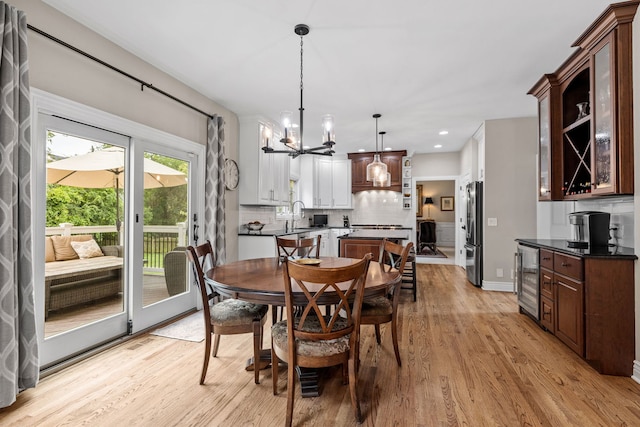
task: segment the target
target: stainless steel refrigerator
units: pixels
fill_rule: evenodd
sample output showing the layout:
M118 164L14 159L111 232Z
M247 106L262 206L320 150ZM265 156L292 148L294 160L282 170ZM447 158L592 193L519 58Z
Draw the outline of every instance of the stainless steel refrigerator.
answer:
M466 191L466 222L464 228L466 232L466 240L465 245L466 259L465 266L468 279L474 286L481 287L482 283L483 271L482 267L483 261L482 253L483 229L483 183L478 181L467 184Z

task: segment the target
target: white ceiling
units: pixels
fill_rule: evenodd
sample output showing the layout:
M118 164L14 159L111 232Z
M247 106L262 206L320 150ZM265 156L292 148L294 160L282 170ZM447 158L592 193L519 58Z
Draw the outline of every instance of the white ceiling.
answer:
M336 124L336 153L375 149L375 122L371 114L382 113L378 128L387 132L384 146L416 153L458 151L486 119L536 116L536 99L526 93L544 73L553 72L576 49L569 47L608 5L608 0L396 0L179 0L46 0L44 1L241 116L259 114L278 121L280 110L298 111L300 39L293 31L295 24L308 24L312 32L304 38L304 69L305 145L318 145L322 114L334 114ZM446 136L439 135L440 130L449 130Z

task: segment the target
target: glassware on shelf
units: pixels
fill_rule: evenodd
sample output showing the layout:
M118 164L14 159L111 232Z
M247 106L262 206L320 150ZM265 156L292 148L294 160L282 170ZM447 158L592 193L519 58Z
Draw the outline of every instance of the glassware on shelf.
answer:
M578 109L578 115L576 120L579 120L589 115L589 102L581 102L576 105Z

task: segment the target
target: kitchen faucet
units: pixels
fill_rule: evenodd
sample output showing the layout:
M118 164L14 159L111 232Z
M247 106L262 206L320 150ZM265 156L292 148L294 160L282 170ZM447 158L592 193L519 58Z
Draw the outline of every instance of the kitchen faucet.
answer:
M291 219L292 231L295 230L295 211L294 209L296 204L299 203L302 205L300 213L300 218L304 218L304 209L306 209L305 205L301 200L297 200L292 203L291 208Z

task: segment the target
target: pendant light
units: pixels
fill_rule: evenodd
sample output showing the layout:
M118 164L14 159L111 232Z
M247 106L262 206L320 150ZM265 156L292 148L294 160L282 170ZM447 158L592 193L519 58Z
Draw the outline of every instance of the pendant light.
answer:
M391 184L391 177L390 172L385 173L387 174L380 174L379 179L373 181L373 186L376 187L389 187ZM380 131L379 134L381 137L381 152L384 152L384 135L387 133L384 131Z
M376 151L372 163L368 164L366 170L366 180L374 182L373 186L379 186L375 184L375 180L380 180L380 176L386 176L387 172L387 165L380 160L380 155L378 152L378 120L382 115L377 113L372 116L376 122L375 136L376 140Z
M299 119L299 135L293 128L292 113L288 111L281 112L281 123L284 137L279 141L284 145L284 149L276 149L268 144L261 149L266 153L283 153L295 158L304 154L310 154L330 156L335 153L333 149L335 142L334 120L332 115L325 115L322 119L322 145L312 148L308 148L303 145L303 129L304 119L303 114L304 110L303 101L303 37L311 32L309 26L304 24L297 24L294 29L294 33L300 37L300 96Z

